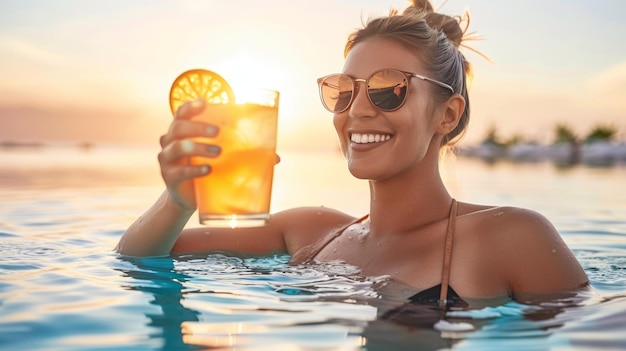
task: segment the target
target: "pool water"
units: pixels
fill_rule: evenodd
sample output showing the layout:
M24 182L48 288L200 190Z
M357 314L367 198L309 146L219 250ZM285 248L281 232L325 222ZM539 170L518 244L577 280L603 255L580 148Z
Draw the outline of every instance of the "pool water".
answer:
M450 312L443 320L437 311L423 306L404 305L393 283L385 277L360 277L357 268L338 263L291 267L287 255L258 258L235 257L219 253L151 258L126 258L111 251L124 230L162 192L153 150L105 148L85 151L71 149L51 150L0 151L0 253L0 350L434 350L625 350L626 346L626 213L625 167L559 169L549 164L486 164L473 160L458 159L445 176L452 192L461 201L520 206L536 209L551 219L587 272L595 294L523 303L512 302L481 308ZM346 175L338 154L284 153L276 171L273 210L302 205L326 205L344 210L356 216L367 211L367 185ZM308 175L317 172L321 164L326 174L312 179Z

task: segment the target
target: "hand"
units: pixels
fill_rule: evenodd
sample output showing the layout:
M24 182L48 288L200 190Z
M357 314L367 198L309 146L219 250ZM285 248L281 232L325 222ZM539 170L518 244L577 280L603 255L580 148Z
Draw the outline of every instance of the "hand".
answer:
M158 156L162 176L170 196L181 208L188 210L195 210L196 206L192 179L210 173L211 165L189 165L189 156L218 157L221 151L219 146L194 142L192 138L198 137L211 138L216 137L219 131L217 126L201 122L191 121L192 117L204 111L206 104L201 100L186 103L179 108L167 133L160 138L161 151Z
M196 204L192 179L197 177L206 175L211 172L211 165L189 165L189 156L200 156L214 158L220 156L221 148L217 145L194 142L192 138L200 137L207 138L215 138L219 132L219 128L214 125L190 120L195 116L203 112L206 106L205 101L197 100L183 104L176 113L175 118L166 134L160 137L160 144L162 149L158 156L162 176L170 196L180 207L186 210L196 210ZM280 162L280 156L276 155L275 165Z

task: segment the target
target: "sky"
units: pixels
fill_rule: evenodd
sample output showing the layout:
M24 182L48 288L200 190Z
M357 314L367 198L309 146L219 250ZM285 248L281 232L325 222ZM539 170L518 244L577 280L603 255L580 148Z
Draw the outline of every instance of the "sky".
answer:
M315 149L336 148L337 141L332 124L332 115L323 109L318 98L316 78L342 70L344 44L347 36L368 18L387 14L390 8L404 9L409 2L398 0L232 0L228 1L104 0L0 0L0 141L124 143L158 143L158 137L166 131L172 118L168 104L169 86L181 72L193 68L206 68L219 73L235 87L245 85L276 89L282 92L279 119L279 147ZM488 129L495 127L504 138L516 135L547 142L552 140L556 124L568 124L582 137L596 125L610 125L618 128L620 140L626 138L626 23L622 18L626 10L626 0L535 0L513 1L474 0L431 0L439 12L459 16L466 8L471 14L470 32L475 32L483 39L466 44L488 56L488 60L468 50L463 51L475 70L470 93L472 118L465 143L481 141Z

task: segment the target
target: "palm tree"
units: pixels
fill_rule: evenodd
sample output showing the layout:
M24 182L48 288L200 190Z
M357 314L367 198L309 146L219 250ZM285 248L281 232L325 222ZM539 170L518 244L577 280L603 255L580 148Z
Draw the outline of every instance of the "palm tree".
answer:
M497 129L493 124L487 131L486 135L483 140L482 143L494 146L498 146L500 147L504 145L500 138Z
M567 156L565 160L561 160L559 161L565 165L572 165L577 164L580 160L580 142L578 137L571 127L564 124L557 124L555 132L555 145L563 144L569 146L569 151Z
M596 125L587 136L585 139L585 143L590 144L599 141L604 141L611 142L617 134L617 130L615 127L608 125Z
M572 129L568 126L564 124L557 124L555 134L555 144L564 143L578 143L578 137Z

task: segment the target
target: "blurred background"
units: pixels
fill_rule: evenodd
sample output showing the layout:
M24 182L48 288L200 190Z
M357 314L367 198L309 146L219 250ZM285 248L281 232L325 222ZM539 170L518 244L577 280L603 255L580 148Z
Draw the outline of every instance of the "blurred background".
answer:
M55 349L74 350L133 345L143 349L171 349L170 343L182 344L180 321L247 321L241 302L257 306L260 290L251 287L252 300L218 296L215 302L207 292L249 285L247 275L223 276L225 265L174 260L137 264L123 260L112 251L125 229L163 192L157 159L158 140L172 121L168 100L170 86L179 73L195 67L217 71L236 89L244 85L277 89L281 92L278 151L282 161L275 167L271 212L299 206L329 206L357 217L369 212L368 182L351 177L339 153L331 116L319 103L316 78L343 70L343 46L348 35L370 17L388 14L390 8L405 9L405 0L233 0L227 1L205 0L0 0L0 252L0 344L10 349ZM449 191L459 201L530 208L549 218L581 263L592 284L608 303L584 306L580 322L552 328L549 316L534 327L497 319L486 340L490 343L513 340L517 345L570 345L563 341L577 340L582 349L607 344L623 349L626 278L626 61L626 3L622 0L535 0L513 1L475 0L432 0L438 11L452 15L472 14L469 32L483 39L466 42L489 59L469 50L464 51L475 72L470 92L472 115L469 129L455 157L444 158L441 169ZM325 342L336 345L344 339L326 338L329 330L343 332L348 324L319 324L320 313L315 309L307 345L323 331ZM280 328L263 336L285 341L303 334ZM359 336L352 328L340 338ZM186 225L200 226L196 215ZM544 333L555 333L555 339L544 340Z
M139 0L135 1L23 0L0 2L0 141L4 146L29 145L76 145L88 148L95 145L120 144L156 145L171 120L168 104L169 88L175 77L186 69L203 67L218 72L234 86L249 85L278 89L281 93L279 149L335 150L337 144L329 113L324 110L318 100L316 78L342 69L344 44L348 35L370 17L387 14L390 8L404 9L409 2L400 0L323 0L308 2L285 0L191 1ZM463 51L476 70L471 90L472 122L462 145L475 146L487 141L494 145L507 147L513 144L551 145L556 142L573 141L582 144L595 136L618 144L624 140L626 127L626 46L622 45L626 24L621 17L626 10L626 3L620 0L528 0L521 2L497 2L486 0L433 0L433 5L442 13L461 16L467 8L472 16L469 31L483 39L470 41L467 45L487 56L489 60L469 50Z

